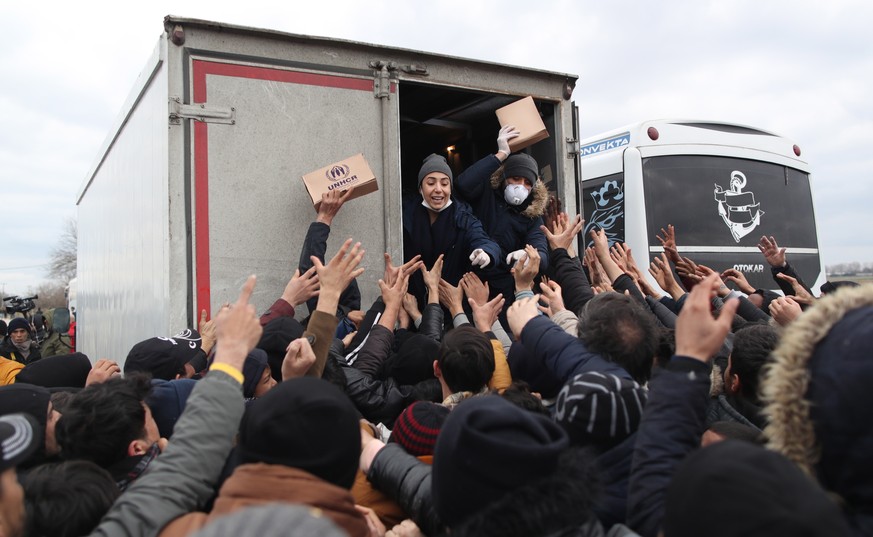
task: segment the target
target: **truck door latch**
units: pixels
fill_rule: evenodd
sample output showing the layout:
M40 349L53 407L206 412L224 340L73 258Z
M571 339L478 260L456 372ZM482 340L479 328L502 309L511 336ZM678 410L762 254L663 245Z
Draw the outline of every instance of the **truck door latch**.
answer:
M172 96L169 100L169 123L172 125L180 125L183 119L190 119L207 123L213 123L235 125L235 107L210 106L206 103L188 104L183 104L180 98Z

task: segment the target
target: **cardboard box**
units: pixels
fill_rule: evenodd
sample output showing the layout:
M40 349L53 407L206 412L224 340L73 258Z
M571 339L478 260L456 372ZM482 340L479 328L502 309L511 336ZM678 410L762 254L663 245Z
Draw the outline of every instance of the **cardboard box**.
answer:
M496 110L496 114L501 127L512 125L520 132L520 136L510 140L510 151L516 152L549 137L548 133L531 96L529 96Z
M353 199L379 190L376 178L363 155L360 153L340 161L303 175L303 181L311 198L316 211L320 208L322 194L334 190L343 191L355 187L349 199Z

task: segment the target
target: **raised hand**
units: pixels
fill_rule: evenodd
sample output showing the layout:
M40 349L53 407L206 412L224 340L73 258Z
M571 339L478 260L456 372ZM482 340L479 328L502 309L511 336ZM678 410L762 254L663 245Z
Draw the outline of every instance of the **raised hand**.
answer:
M526 245L525 250L525 255L519 259L511 270L511 272L515 280L515 292L532 289L533 281L539 271L540 257L538 251L530 245Z
M283 291L281 298L294 307L304 303L311 298L318 295L319 289L319 280L314 266L308 269L302 276L298 268L295 272Z
M424 263L420 261L421 257L419 254L415 256L405 263L398 267L395 267L392 263L391 255L384 252L385 268L382 280L392 286L396 279L401 273L408 275L412 274L417 270L424 266Z
M291 341L286 349L286 354L281 367L281 373L283 381L303 377L316 362L316 357L309 341L305 336Z
M318 210L316 221L330 226L332 221L343 205L350 197L355 187L342 191L333 190L322 194L322 200Z
M354 279L364 272L364 268L358 268L365 252L360 247L360 243L356 243L352 246L352 238L346 240L332 259L325 266L316 256L311 256L311 260L320 280L321 286L317 307L318 311L335 315L341 293Z
M512 153L509 145L509 141L518 137L521 133L513 126L506 125L499 130L497 141L498 149L498 154L503 152L503 158L496 157L502 161Z
M546 279L538 285L542 291L541 300L546 306L538 306L540 310L550 317L557 313L566 309L563 301L562 290L559 284L555 281Z
M93 384L98 384L106 381L113 377L121 374L121 369L115 361L109 360L104 358L97 361L92 368L86 377L85 386L89 386Z
M729 268L721 273L722 280L732 282L737 286L738 290L746 294L754 294L755 288L751 286L743 273L733 268Z
M659 286L676 300L681 297L684 291L675 279L671 269L670 263L665 253L661 253L659 257L656 257L650 265L649 270L650 274L654 277Z
M787 282L793 287L794 295L792 298L798 303L806 305L812 305L815 301L815 297L812 295L798 282L796 278L784 273L779 273L775 276Z
M256 277L251 274L243 286L237 301L229 307L221 309L215 320L216 330L217 346L213 364L224 363L240 371L247 355L256 345L262 335L262 328L260 324L253 305L248 303L256 283Z
M201 314L199 324L199 332L201 336L201 350L208 355L212 349L215 343L215 326L214 319L207 320L207 313L205 309L200 312Z
M555 225L561 212L561 201L552 194L550 193L543 217L544 223L547 229L548 229L554 233L559 233L555 229Z
M468 300L472 310L472 314L476 328L483 332L488 332L496 321L503 308L505 301L502 294L498 294L495 298L490 301L482 303L470 297Z
M711 312L711 301L721 284L717 274L711 274L702 280L690 293L677 319L675 335L676 347L676 355L690 357L706 363L720 349L731 326L738 304L738 299L730 299L725 302L719 313L718 317L714 318Z
M450 313L453 316L463 312L463 299L464 295L461 287L452 285L446 281L441 279L439 286L439 301Z
M774 237L762 236L757 246L762 253L768 263L773 267L784 267L786 264L786 249L779 247Z
M422 265L420 269L424 280L424 282L429 291L438 291L439 283L441 279L441 275L443 266L443 254L441 254L434 263L430 270L428 270Z
M475 299L478 303L483 304L488 301L488 297L490 293L489 287L487 282L482 282L476 274L472 272L469 272L464 275L459 283L461 288L466 296L470 299Z
M778 297L771 302L769 306L769 311L774 320L781 326L785 327L798 318L803 313L800 304L791 297Z
M507 312L507 319L511 330L516 340L520 339L520 335L523 329L528 322L539 314L538 303L540 295L534 295L533 297L529 297L518 300L512 304Z
M422 315L418 307L417 300L412 294L406 293L403 299L403 308L413 321L414 320L420 318Z
M573 241L580 232L584 226L584 221L579 214L571 222L565 213L561 213L554 227L554 232L550 231L546 226L539 227L545 235L552 250L559 249L565 249L569 250L573 243Z
M678 247L677 245L675 233L675 228L672 224L668 224L667 229L661 228L661 234L656 236L656 238L662 245L668 257L674 264L679 261Z

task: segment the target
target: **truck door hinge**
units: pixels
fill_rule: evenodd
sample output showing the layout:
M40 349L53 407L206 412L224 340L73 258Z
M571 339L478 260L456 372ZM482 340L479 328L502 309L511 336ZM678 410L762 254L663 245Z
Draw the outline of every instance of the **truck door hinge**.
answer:
M580 144L578 140L574 138L567 138L565 139L567 146L567 158L570 159L576 158L580 152Z
M374 77L374 97L381 99L390 98L391 78L391 74L397 71L398 67L396 63L388 61L375 60L369 62L368 66L375 70Z
M191 104L183 104L180 98L172 96L169 100L169 123L173 125L180 125L183 119L190 119L207 123L213 123L235 125L235 107L211 106L205 103Z

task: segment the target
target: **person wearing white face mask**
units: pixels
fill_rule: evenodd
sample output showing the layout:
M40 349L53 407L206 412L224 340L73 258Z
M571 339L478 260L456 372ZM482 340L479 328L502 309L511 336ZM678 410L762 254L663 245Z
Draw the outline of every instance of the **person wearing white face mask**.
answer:
M458 176L456 183L459 198L468 201L489 235L501 247L501 263L486 270L491 296L501 293L507 300L506 308L512 301L515 289L511 270L514 264L524 257L524 247L529 244L538 250L541 259L539 267L547 267L549 260L548 242L540 228L550 193L538 176L538 165L534 158L524 153L510 154L509 141L521 134L513 126L507 126L500 129L497 140L498 151L479 160Z
M442 279L456 286L464 273L494 265L501 257L500 248L487 234L467 203L453 198L452 185L453 173L445 158L433 153L424 160L418 175L419 195L403 199L404 261L421 254L421 260L429 270L441 254L443 257ZM421 274L417 272L410 277L409 290L422 304L426 302L426 290Z

